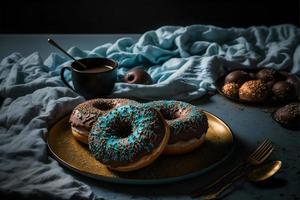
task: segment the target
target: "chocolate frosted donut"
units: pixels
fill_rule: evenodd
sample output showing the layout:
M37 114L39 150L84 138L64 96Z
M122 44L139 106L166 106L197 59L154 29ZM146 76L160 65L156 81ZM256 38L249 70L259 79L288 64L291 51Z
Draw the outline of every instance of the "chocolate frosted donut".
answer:
M180 154L188 152L193 150L202 144L204 140L208 127L208 121L206 116L204 112L198 107L192 105L188 103L177 101L155 101L146 104L161 112L170 128L170 139L167 146L164 151L164 153L169 154Z
M169 137L169 129L161 114L155 109L142 104L140 105L126 105L115 109L105 116L99 117L97 121L93 127L89 136L89 148L94 157L102 163L106 165L110 168L119 171L131 171L139 169L148 165L151 163L160 155L167 144Z
M246 101L253 102L260 102L264 101L267 97L269 93L268 90L267 85L260 80L252 80L246 82L240 87L239 92L239 98Z
M96 99L90 100L76 106L71 115L69 121L71 125L72 132L76 139L84 143L87 143L87 138L90 131L93 125L99 116L102 116L106 114L112 110L123 105L130 104L138 104L138 103L132 100L126 99L110 99L98 98L100 99Z
M131 84L143 84L148 85L153 83L151 76L144 70L143 69L135 68L133 69L128 71L126 75L124 77L124 81Z

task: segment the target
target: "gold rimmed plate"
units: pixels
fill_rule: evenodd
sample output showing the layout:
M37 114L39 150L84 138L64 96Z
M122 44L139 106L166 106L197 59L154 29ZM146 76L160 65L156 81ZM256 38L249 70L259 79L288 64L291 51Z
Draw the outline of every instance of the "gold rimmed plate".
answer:
M50 130L47 137L48 147L51 153L56 160L66 167L83 175L96 179L115 183L134 184L157 184L174 182L184 180L201 174L215 167L229 156L233 149L234 140L232 132L228 125L216 116L208 112L205 112L208 118L209 128L205 138L206 140L204 144L194 151L183 155L162 155L152 164L142 169L131 172L118 172L110 170L94 158L90 153L87 146L76 141L72 135L69 123L68 122L69 116L65 117L55 124Z

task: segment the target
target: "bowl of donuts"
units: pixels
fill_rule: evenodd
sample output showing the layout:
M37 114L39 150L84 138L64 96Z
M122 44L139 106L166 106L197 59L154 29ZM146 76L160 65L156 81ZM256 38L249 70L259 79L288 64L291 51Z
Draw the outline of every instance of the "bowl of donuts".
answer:
M229 99L237 102L260 105L274 105L289 102L296 100L299 95L300 85L300 81L298 77L294 75L288 73L284 71L278 71L273 69L264 68L260 69L250 70L240 69L231 71L227 74L219 78L216 82L217 89L219 93Z
M167 179L186 176L200 171L216 164L226 158L232 148L233 138L230 128L220 119L196 106L185 102L169 100L156 101L141 103L127 99L107 99L101 98L86 101L76 106L71 114L63 119L51 128L48 138L48 147L56 159L66 166L85 175L100 179L104 177L112 179L150 180Z

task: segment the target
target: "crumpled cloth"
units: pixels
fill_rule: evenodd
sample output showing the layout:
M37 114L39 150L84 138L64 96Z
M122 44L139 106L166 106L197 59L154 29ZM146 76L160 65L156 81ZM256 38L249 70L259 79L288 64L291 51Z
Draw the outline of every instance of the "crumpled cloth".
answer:
M300 30L294 26L290 25L281 25L270 27L252 27L245 29L235 28L225 29L212 26L196 25L185 27L166 26L153 31L147 32L141 36L137 42L130 38L122 38L111 44L102 45L90 51L83 51L75 47L68 50L70 54L78 58L91 57L97 56L110 58L116 60L119 64L118 76L119 80L115 87L111 97L124 97L149 100L162 99L174 99L186 101L194 100L203 96L208 92L215 92L214 82L216 78L224 74L226 71L238 68L257 68L262 67L286 70L295 74L300 74ZM155 84L151 85L129 84L122 82L122 78L127 71L135 67L142 67L150 74ZM61 66L70 64L69 59L59 54L54 53L48 57L45 63L50 69L59 71Z
M186 27L167 26L144 34L136 41L130 38L122 38L111 44L102 45L90 51L82 51L75 47L70 49L69 53L78 58L100 56L111 58L119 62L118 81L110 97L124 97L149 100L160 99L174 99L188 101L200 98L208 92L215 91L214 80L229 70L237 68L248 68L265 67L286 70L295 74L300 74L300 41L299 29L290 25L284 25L269 27L251 27L247 29L240 29L236 28L224 29L212 26L195 25ZM48 154L45 138L49 128L65 115L71 112L76 105L84 101L84 98L66 87L60 79L59 72L62 66L70 64L70 60L59 54L52 54L43 62L38 53L34 53L26 58L15 52L1 61L0 66L0 182L0 196L33 199L92 199L96 198L89 187L65 172ZM143 67L152 77L155 84L151 85L132 85L121 82L122 78L127 71L136 66ZM66 77L70 80L70 74Z

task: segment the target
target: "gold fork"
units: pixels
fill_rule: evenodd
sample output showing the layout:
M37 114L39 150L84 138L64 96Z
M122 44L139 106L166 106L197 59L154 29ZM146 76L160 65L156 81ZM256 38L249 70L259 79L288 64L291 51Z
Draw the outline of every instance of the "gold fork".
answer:
M219 188L223 181L227 178L234 175L237 172L242 169L245 169L249 167L249 166L253 166L258 165L265 161L270 155L274 149L272 144L270 140L266 139L256 148L256 149L246 160L242 162L238 165L209 185L203 188L197 189L191 193L191 196L195 198L196 197L201 196L201 195L209 192L214 188L218 187Z
M231 179L230 178L229 182L224 185L222 185L219 187L215 189L216 190L212 192L206 195L205 195L204 199L207 200L216 199L228 188L236 181L243 177L247 172L249 168L245 168L243 171L236 175ZM262 163L265 159L269 157L273 150L274 149L272 144L268 144L270 145L266 145L264 149L261 152L249 157L250 164L253 165L258 165Z

